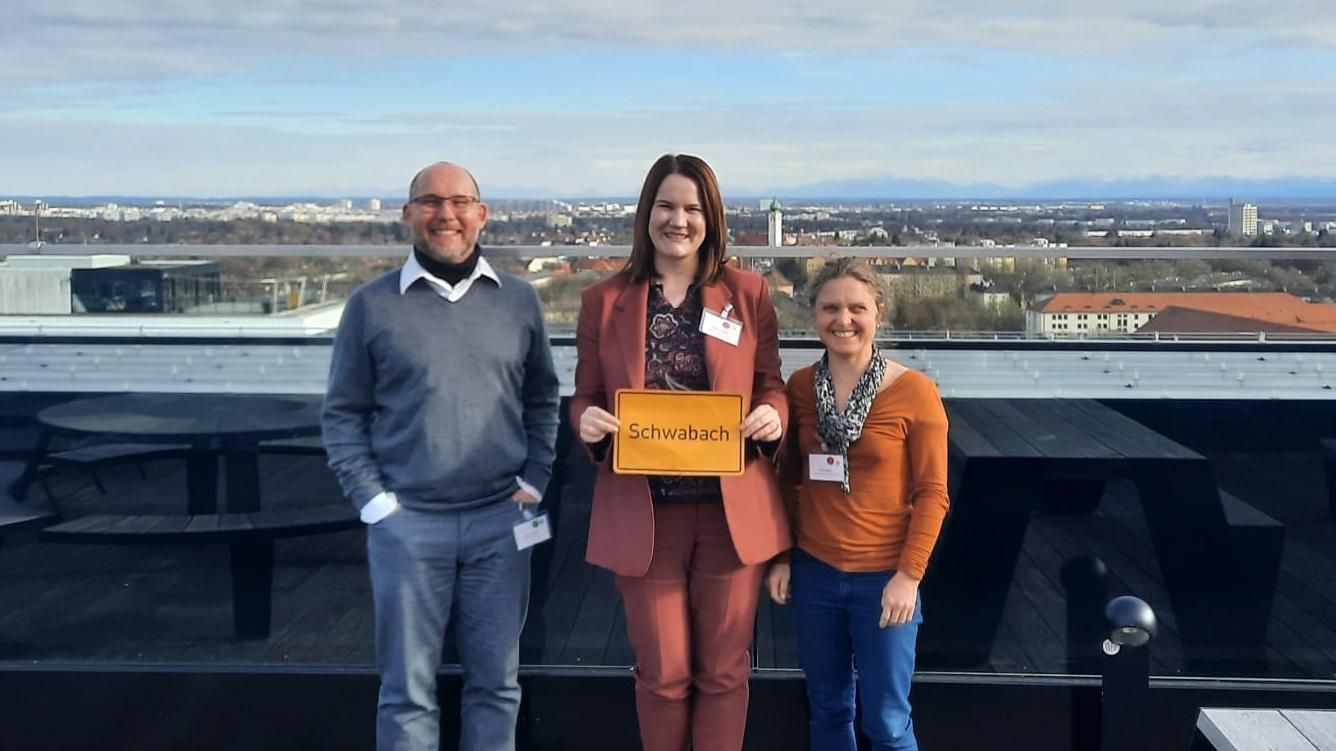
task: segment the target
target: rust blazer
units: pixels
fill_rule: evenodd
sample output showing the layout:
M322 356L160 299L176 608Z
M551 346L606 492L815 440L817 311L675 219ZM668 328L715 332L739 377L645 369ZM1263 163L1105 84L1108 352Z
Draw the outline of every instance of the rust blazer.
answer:
M610 410L617 390L625 388L644 389L648 282L633 283L621 272L584 290L577 330L577 362L574 394L570 404L571 425L578 430L580 415L591 405ZM719 282L702 287L703 306L717 313L731 303L730 316L743 323L741 338L736 346L705 335L705 358L712 391L742 394L744 417L759 403L773 406L787 428L788 411L778 352L778 325L766 283L760 275L726 267ZM654 513L646 476L613 474L610 453L598 466L586 557L589 562L625 576L642 576L648 571L653 551ZM791 547L792 538L771 462L749 441L745 469L742 475L720 477L724 508L735 550L743 564L760 563Z

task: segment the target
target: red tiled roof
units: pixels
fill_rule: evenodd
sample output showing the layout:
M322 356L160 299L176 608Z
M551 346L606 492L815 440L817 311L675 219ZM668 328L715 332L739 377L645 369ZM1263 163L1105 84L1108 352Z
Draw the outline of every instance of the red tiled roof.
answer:
M1169 332L1184 333L1252 333L1262 332L1313 333L1317 331L1327 332L1326 329L1296 325L1209 311L1169 306L1138 329L1137 333Z
M1281 292L1114 292L1110 293L1057 293L1037 309L1044 313L1158 313L1172 307L1223 314L1229 316L1323 331L1336 331L1336 304L1313 304L1287 293Z
M621 270L625 265L625 261L621 259L587 258L575 260L574 267L578 270L608 272L615 272Z

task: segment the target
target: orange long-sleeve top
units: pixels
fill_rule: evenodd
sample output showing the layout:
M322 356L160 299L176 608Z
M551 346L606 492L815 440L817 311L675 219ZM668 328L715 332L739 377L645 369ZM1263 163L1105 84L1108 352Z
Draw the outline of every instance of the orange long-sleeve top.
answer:
M839 482L810 480L807 456L825 452L818 434L814 365L795 372L786 386L790 407L789 435L781 448L779 481L799 548L834 567L851 573L897 569L921 580L948 509L947 476L947 417L935 384L918 371L908 370L875 396L860 438L849 447L848 460L851 492L846 497Z

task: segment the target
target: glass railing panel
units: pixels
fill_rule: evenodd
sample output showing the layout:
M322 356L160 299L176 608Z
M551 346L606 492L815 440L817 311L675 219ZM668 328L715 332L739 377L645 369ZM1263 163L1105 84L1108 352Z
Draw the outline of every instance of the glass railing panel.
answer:
M872 256L893 304L884 333L891 358L936 380L953 416L953 511L925 584L925 617L919 669L1057 674L1096 672L1100 601L1124 593L1144 598L1161 618L1151 661L1155 674L1330 680L1336 647L1336 541L1329 495L1331 394L1336 392L1336 347L1324 330L1333 262L1322 250L1284 249L1280 258L1258 257L1264 249L1134 249L1156 257L1108 257L1127 249L991 250L988 256ZM161 274L145 289L108 274L106 289L93 285L80 313L15 313L0 317L0 461L13 471L35 459L38 470L22 501L74 520L101 513L135 517L185 514L190 498L189 457L169 452L105 462L48 461L47 455L125 441L123 436L59 436L42 446L42 410L77 398L122 393L191 393L320 400L340 304L357 285L401 264L402 250L284 248L281 256L240 248L140 256L136 274L193 259L213 265L218 275ZM46 661L371 664L371 610L362 533L352 528L277 542L271 634L262 640L236 637L225 544L59 544L27 528L4 536L0 564L8 583L0 593L0 659ZM536 553L532 611L521 648L525 665L628 665L632 659L611 575L582 561L594 470L574 446L564 455L560 498L550 498L556 538ZM1120 295L1128 308L1177 280L1177 294L1249 289L1294 298L1279 313L1246 306L1179 319L1211 330L1041 329L1034 321L1054 294ZM564 395L574 387L573 331L582 290L619 269L625 249L582 248L575 256L537 246L488 250L496 266L534 282L545 307ZM767 276L781 326L785 376L819 357L804 284L826 256L798 249L739 249L739 263ZM258 452L261 507L283 511L345 503L317 444ZM1010 520L1013 548L951 558L951 535L968 537L972 517L998 504L1018 504L1024 518ZM792 613L761 599L755 656L760 668L796 668ZM980 458L965 435L970 430L1013 448L1010 457ZM1021 455L1024 445L1053 454L1038 465ZM1178 545L1201 547L1196 561L1174 557ZM1138 446L1157 446L1158 457L1127 458ZM217 464L219 498L227 495L227 467ZM1164 510L1190 508L1185 521L1164 520ZM1000 580L969 573L1001 568ZM867 248L830 248L831 252L871 253Z
M766 276L782 333L797 336L813 334L808 282L830 256L853 255L864 258L878 275L884 291L883 333L898 339L1028 339L1109 341L1136 338L1223 340L1265 339L1322 340L1336 334L1336 251L1324 248L1188 247L878 247L856 246L766 248L734 245L732 264ZM406 252L401 247L380 245L265 246L261 245L153 246L47 244L36 250L20 244L0 247L6 258L0 265L0 317L69 315L120 316L302 317L339 306L357 286L399 266ZM500 246L486 248L490 264L530 281L539 291L552 334L572 334L582 289L622 268L630 248L610 245Z

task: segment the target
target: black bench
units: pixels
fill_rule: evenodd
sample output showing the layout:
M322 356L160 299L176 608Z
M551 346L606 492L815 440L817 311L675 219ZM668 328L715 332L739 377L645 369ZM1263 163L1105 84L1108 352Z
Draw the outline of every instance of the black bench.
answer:
M1251 601L1245 606L1264 614L1270 613L1279 574L1286 530L1284 524L1222 489L1220 497L1231 540L1235 561L1239 563L1235 575L1238 579L1238 591L1246 593ZM1265 639L1266 619L1235 618L1229 621L1237 630L1235 637L1244 643L1257 644Z
M1284 541L1284 526L1236 498L1221 493L1207 458L1092 400L947 400L952 471L952 508L923 594L925 611L940 615L920 633L921 650L945 664L973 665L986 659L1001 620L1004 604L1031 514L1040 509L1088 514L1098 505L1105 480L1121 477L1133 479L1163 579L1190 662L1230 658L1248 662L1261 655Z
M1326 437L1319 440L1327 486L1328 502L1329 506L1328 510L1331 518L1336 519L1336 437Z
M39 462L53 467L66 466L76 466L87 470L99 492L106 494L106 489L97 473L97 467L128 463L134 463L142 480L146 476L141 462L153 459L183 457L191 448L187 445L177 445L126 443L98 443L46 453L38 458Z
M38 431L29 426L15 425L0 422L0 458L9 459L25 459L32 454L33 448L37 441Z
M265 638L270 634L274 539L348 530L363 527L354 510L349 504L291 509L276 509L253 512L188 515L90 515L46 528L41 539L59 543L108 544L128 545L159 544L169 545L226 543L230 546L234 628L238 638Z
M11 494L11 487L23 473L24 465L17 463L2 463L0 467L0 543L8 533L45 525L54 522L58 517L54 511L35 508L28 504L17 501Z
M262 454L324 456L326 452L320 435L287 439L279 439L260 442L256 451Z

